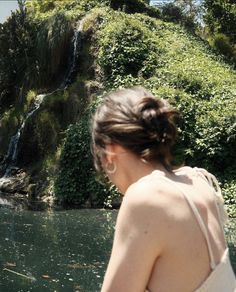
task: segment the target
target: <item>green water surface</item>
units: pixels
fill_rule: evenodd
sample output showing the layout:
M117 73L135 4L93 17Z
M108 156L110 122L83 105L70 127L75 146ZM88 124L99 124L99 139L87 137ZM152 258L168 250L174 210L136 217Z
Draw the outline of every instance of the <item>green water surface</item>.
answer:
M0 209L0 292L23 292L32 291L36 292L53 291L79 291L88 292L99 291L110 254L114 230L114 224L117 213L116 211L92 210L75 210L56 212L41 212L23 211L19 212ZM29 277L29 279L6 270L4 268L12 270Z
M117 211L99 210L74 210L55 212L14 211L6 209L0 209L0 292L25 292L29 291L38 292L44 291L57 292L62 291L93 292L100 291L102 282L111 251L115 220L117 215ZM230 224L226 228L227 237L230 247L231 261L236 272L236 230L235 232L236 221L231 220ZM16 274L12 272L21 273Z

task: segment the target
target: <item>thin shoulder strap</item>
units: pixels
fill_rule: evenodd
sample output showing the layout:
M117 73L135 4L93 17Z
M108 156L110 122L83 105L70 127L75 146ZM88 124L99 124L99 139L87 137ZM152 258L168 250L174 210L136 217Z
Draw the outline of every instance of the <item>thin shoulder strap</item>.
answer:
M224 207L224 200L222 194L221 189L217 180L215 176L204 169L195 167L194 170L203 177L208 184L213 188L215 197L214 203L215 201L218 217L223 231L224 233L224 225L228 220L228 216L226 211Z
M203 220L194 202L193 201L185 192L180 186L171 180L166 177L162 176L159 176L159 177L164 179L175 186L183 195L188 203L194 214L202 232L206 240L207 245L209 253L210 261L210 265L212 270L214 270L216 266L216 264L213 253L209 237L207 229Z

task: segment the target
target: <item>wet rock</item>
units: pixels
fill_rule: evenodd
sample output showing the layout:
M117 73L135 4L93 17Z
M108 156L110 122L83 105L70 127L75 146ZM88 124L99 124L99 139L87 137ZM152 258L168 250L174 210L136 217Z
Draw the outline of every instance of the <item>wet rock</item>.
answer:
M4 177L0 179L0 191L4 193L17 193L26 194L29 183L29 178L27 174L23 171L18 172L14 177Z
M27 201L25 195L19 194L1 193L0 194L0 208L9 209L20 210L27 209Z

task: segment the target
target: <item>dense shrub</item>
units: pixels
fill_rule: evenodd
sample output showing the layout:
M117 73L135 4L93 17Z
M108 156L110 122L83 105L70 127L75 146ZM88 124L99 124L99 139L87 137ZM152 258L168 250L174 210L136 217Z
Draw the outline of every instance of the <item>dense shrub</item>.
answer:
M93 165L93 161L90 149L90 132L89 128L91 116L88 112L82 117L78 123L70 126L67 131L66 137L59 164L59 172L55 184L55 194L58 201L64 205L73 205L81 206L86 205L99 207L110 206L112 199L118 194L115 188L111 186L102 184L97 181Z
M146 77L152 75L158 66L158 61L157 54L159 53L159 49L152 37L152 33L144 27L142 23L133 17L127 17L120 13L116 13L110 20L110 21L104 28L99 35L98 40L100 47L98 58L98 62L103 69L106 76L108 76L111 80L118 75L120 76L131 75L135 77L141 75Z
M229 216L236 217L236 194L235 190L236 188L235 177L235 173L234 176L231 177L231 181L228 177L228 181L224 184L222 191L224 196L224 199Z
M121 10L127 13L145 13L150 16L153 17L159 18L160 17L160 13L159 9L152 7L147 4L149 4L148 1L144 0L111 0L110 3L111 8L112 8L116 10Z
M217 48L220 52L226 56L230 62L236 65L236 54L235 50L236 42L236 29L235 31L236 16L235 1L221 0L204 0L203 3L205 13L204 14L204 20L207 25L210 32L210 38L213 38L213 46Z
M35 19L41 20L46 19L58 12L64 12L73 19L78 20L83 15L88 12L95 7L100 7L109 6L110 0L69 0L71 1L65 0L36 0L32 1L30 0L26 0L25 5L29 14Z
M221 0L204 0L203 3L205 10L204 19L205 21L209 27L212 33L222 33L228 36L232 42L236 43L236 34L235 30L236 16L235 1Z
M0 24L0 95L0 107L9 105L14 102L16 97L20 92L20 88L23 89L32 82L29 79L29 74L33 72L32 67L35 68L34 51L36 25L35 23L31 23L27 16L25 11L23 9L12 13L12 14L4 24Z
M168 3L162 7L161 13L162 17L165 21L180 22L183 18L184 16L181 8L177 6L173 3Z
M232 44L230 41L229 37L221 33L215 35L211 38L213 38L212 43L213 47L215 47L221 54L225 55L230 58L234 56L236 60L236 52L234 52L234 49ZM235 56L234 55L235 53Z

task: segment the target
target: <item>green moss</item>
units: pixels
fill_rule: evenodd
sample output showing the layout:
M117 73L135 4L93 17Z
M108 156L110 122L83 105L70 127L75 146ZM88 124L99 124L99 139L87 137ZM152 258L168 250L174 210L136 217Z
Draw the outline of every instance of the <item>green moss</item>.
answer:
M34 90L30 90L27 94L26 98L26 102L28 107L34 102L37 96L37 92Z
M4 112L4 113L0 120L0 146L1 144L0 151L0 155L4 155L7 152L11 138L12 136L16 134L18 128L22 122L23 118L22 112L17 109L12 107L10 110Z

